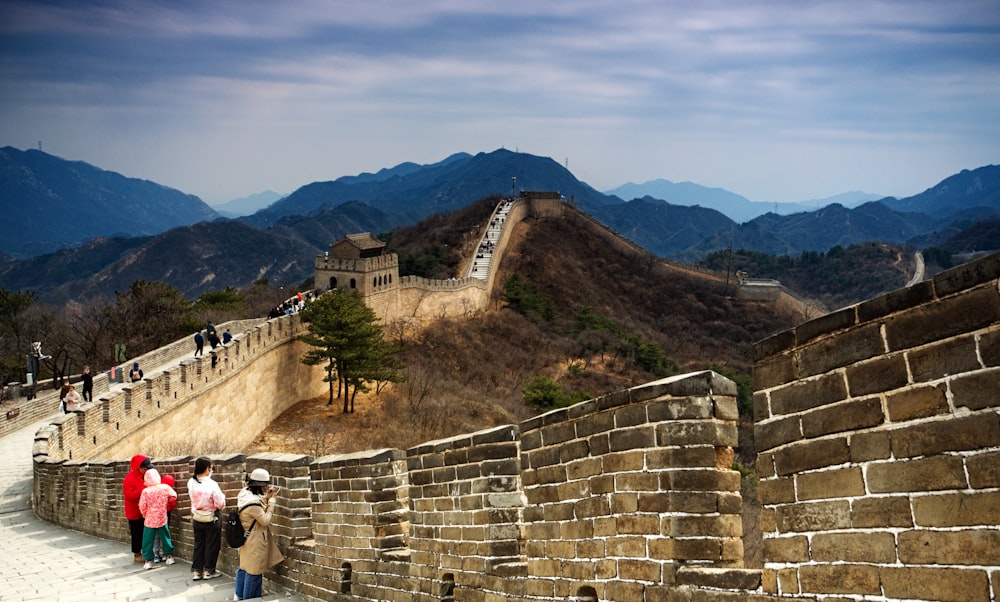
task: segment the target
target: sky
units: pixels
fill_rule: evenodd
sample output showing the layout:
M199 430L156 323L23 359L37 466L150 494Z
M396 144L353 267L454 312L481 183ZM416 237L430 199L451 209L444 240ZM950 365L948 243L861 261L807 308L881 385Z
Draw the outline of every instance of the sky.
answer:
M503 2L463 0L144 1L140 0L65 2L5 0L0 5L0 146L35 149L181 190L214 204L268 190L287 194L308 183L377 170L404 162L434 163L456 152L488 152L503 148L552 158L599 191L660 178L724 188L759 202L804 201L856 190L905 198L963 170L1000 162L1000 0L770 0L507 0Z

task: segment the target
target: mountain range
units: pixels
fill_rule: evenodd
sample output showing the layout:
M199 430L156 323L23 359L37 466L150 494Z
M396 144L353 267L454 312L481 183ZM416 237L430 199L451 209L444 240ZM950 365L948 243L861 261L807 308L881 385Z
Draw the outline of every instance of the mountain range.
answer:
M136 279L165 280L190 297L229 286L241 286L260 278L294 285L311 276L313 257L345 233L364 231L384 233L434 214L450 213L483 198L529 190L553 190L612 230L657 255L690 262L718 249L737 248L792 255L873 240L931 246L1000 214L1000 166L989 166L963 171L911 198L871 201L852 207L837 203L815 210L783 215L769 212L740 223L719 210L753 203L730 192L686 183L669 187L673 202L647 195L627 200L595 190L550 158L503 150L476 154L458 153L432 165L405 163L378 171L307 184L248 216L228 220L195 197L154 183L130 178L35 151L20 151L7 147L0 154L0 185L8 211L0 217L8 235L0 243L0 263L5 252L13 260L0 264L0 287L15 290L29 288L56 302L72 298L113 295ZM36 219L32 228L17 228L16 219L24 220L42 205L47 214L43 225ZM977 243L989 245L994 229L980 228ZM38 254L43 250L63 247L54 253Z

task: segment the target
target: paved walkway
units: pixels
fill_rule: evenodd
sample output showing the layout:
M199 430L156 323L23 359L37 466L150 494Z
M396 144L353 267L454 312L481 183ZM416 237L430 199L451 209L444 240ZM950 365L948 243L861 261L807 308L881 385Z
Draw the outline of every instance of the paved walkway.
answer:
M129 545L61 528L36 518L30 509L32 486L31 450L35 433L47 420L0 438L0 575L0 601L104 601L119 600L220 601L233 600L234 580L225 576L209 581L191 581L190 562L180 558L175 565L143 570L141 564L134 563ZM265 596L264 600L283 600L289 602L304 602L300 596L279 592Z

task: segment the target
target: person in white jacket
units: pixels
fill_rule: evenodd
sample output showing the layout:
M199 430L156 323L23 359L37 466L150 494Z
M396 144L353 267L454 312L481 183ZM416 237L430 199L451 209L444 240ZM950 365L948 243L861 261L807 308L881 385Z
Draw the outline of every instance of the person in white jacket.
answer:
M219 512L226 507L226 499L218 484L211 478L212 470L212 461L205 457L198 457L195 462L194 475L188 482L188 491L191 504L194 545L192 557L192 580L212 579L219 576L216 567L221 545L221 521Z

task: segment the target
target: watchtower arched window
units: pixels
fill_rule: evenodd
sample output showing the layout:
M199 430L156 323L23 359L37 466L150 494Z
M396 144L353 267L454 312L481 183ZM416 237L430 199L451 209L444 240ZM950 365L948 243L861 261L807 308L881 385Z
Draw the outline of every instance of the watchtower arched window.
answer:
M330 277L329 288L330 289L336 289L337 287L337 278L335 277Z
M356 289L357 287L356 279L352 278L351 277L350 284L350 288L352 289Z

